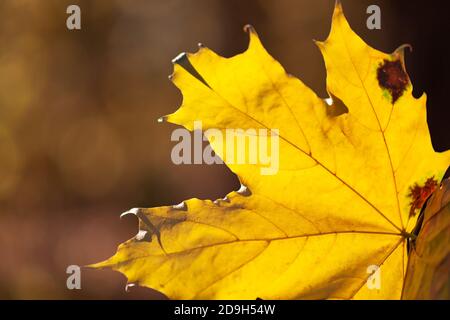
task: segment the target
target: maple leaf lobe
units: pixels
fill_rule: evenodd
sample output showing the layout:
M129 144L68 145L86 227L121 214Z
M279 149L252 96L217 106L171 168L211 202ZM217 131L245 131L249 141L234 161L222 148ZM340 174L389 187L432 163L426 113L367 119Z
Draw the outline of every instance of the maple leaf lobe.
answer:
M378 67L377 72L377 77L380 87L388 90L391 95L393 104L401 97L403 93L406 89L409 82L408 76L404 69L402 64L400 60L388 61L390 60L384 60L382 64Z

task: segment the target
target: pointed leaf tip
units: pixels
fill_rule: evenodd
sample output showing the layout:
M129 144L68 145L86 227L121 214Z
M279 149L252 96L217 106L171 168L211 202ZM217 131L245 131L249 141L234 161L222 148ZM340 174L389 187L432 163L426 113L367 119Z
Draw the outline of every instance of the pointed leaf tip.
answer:
M187 58L187 53L185 52L181 52L181 53L176 56L176 57L172 59L172 63L175 64L179 63L182 60L186 58Z
M252 25L248 24L246 24L243 28L244 32L248 33L252 33L256 34L256 31Z
M139 210L139 208L134 208L132 209L131 209L127 211L120 214L120 218L123 218L124 216L132 214L133 215L137 215L137 214Z

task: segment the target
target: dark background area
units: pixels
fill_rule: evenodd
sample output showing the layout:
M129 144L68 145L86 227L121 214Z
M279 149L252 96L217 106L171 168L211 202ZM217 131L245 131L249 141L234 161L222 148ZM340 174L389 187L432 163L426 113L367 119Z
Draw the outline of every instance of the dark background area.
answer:
M181 94L166 78L172 72L171 59L183 51L195 51L199 41L223 56L230 56L246 50L247 36L241 29L248 22L255 27L268 51L292 74L298 77L321 96L326 97L325 82L326 73L322 58L312 39L324 40L329 32L334 0L216 0L118 1L102 0L69 1L63 0L1 0L0 5L0 243L2 247L0 258L0 298L11 299L46 298L75 299L94 299L164 298L160 294L140 287L125 293L125 278L116 272L82 269L82 290L66 290L66 267L72 264L83 265L103 260L114 253L118 244L133 236L137 230L137 220L131 217L119 220L119 213L133 207L146 207L175 204L192 197L216 199L239 187L237 179L225 166L174 166L170 159L170 133L176 126L156 123L159 117L175 111L181 102ZM386 52L391 52L404 43L412 44L413 52L406 54L406 64L417 97L424 91L428 96L428 118L433 144L438 152L450 148L448 93L450 89L449 44L450 23L444 1L343 0L344 11L352 27L369 45ZM78 3L82 12L82 31L69 31L66 27L66 7ZM382 30L366 29L366 8L372 4L380 5L382 15Z

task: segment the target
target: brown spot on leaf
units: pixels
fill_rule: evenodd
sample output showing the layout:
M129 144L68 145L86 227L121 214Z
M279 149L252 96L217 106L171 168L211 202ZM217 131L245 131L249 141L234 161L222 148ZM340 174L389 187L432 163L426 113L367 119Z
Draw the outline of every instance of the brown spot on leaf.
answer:
M438 185L437 179L436 181L433 176L432 178L428 178L423 186L419 186L417 183L410 187L410 192L408 196L411 198L410 207L410 217L415 216L416 212L420 210L428 198L434 191Z
M377 77L380 87L386 89L390 92L392 99L392 105L401 97L407 86L409 82L408 76L406 73L400 60L388 61L390 60L384 60L382 64L378 67L377 72Z

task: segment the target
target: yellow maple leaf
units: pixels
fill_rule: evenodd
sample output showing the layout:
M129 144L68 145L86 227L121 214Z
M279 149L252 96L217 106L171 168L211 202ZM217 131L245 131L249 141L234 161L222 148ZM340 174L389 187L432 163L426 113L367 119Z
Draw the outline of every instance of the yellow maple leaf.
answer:
M116 254L110 259L92 266L112 268L125 274L130 282L156 289L175 299L299 299L400 298L408 259L407 242L415 225L416 213L424 202L425 181L440 181L450 162L450 152L438 153L433 151L426 120L426 96L415 100L404 65L402 48L388 55L370 47L352 31L343 14L341 4L337 3L333 16L331 31L326 41L317 43L325 59L329 100L321 99L298 79L286 73L282 66L267 53L253 28L246 27L250 40L248 49L244 53L225 59L203 46L197 53L184 55L192 71L175 62L172 80L183 93L183 106L165 119L193 131L195 121L201 120L204 129L217 129L223 132L228 128L255 129L278 129L279 147L279 171L272 175L261 175L262 164L239 164L228 160L221 141L206 134L212 147L239 178L243 186L240 191L228 194L226 198L215 201L191 199L178 206L129 210L138 216L140 230L137 236L120 245ZM374 266L378 268L379 286L366 285Z

